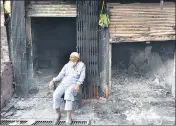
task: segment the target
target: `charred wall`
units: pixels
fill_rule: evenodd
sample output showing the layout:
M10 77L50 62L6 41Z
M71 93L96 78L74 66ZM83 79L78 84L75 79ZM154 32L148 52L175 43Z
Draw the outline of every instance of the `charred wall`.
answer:
M1 16L1 86L0 84L1 88L1 110L11 98L13 92L13 88L12 84L13 80L12 65L9 57L9 46L7 40L6 27L4 25L4 17L3 13L4 15L2 4L2 0L1 3L1 13L2 11Z
M32 37L35 47L31 47L34 49L35 61L38 63L34 63L34 67L36 67L36 69L45 68L51 68L58 69L59 72L63 66L68 62L70 53L74 51L76 51L76 18L60 17L59 18L55 17L56 18L32 18L32 32L33 36Z
M141 76L155 80L158 80L157 83L166 87L171 87L172 84L176 82L174 81L175 75L173 73L174 68L174 53L175 45L174 41L166 41L164 42L151 42L150 44L142 43L130 43L112 44L112 76L120 72L124 72L128 74L128 76L140 75Z

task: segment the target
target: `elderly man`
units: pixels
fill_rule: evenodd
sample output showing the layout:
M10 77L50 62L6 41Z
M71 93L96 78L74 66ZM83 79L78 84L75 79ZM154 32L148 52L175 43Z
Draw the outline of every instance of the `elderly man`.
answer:
M53 108L56 110L57 116L54 122L54 124L57 124L61 116L60 110L61 98L64 93L65 93L64 98L65 101L66 99L65 109L67 112L66 124L69 125L71 124L71 112L74 99L74 95L75 97L77 93L78 93L80 85L82 84L85 78L85 71L86 67L85 67L84 63L79 60L79 55L77 52L73 52L70 56L70 60L62 69L58 76L52 79L49 86L52 90L54 87L54 83L57 82L61 82L56 89L53 94Z

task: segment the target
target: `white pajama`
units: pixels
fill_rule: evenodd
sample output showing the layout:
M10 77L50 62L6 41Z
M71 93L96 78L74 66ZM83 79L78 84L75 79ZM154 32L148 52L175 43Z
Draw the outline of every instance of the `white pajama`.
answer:
M72 105L74 100L75 100L74 98L76 94L74 92L74 88L76 84L82 84L85 78L85 67L84 63L80 62L79 62L74 69L69 66L69 63L65 65L57 77L52 79L54 82L61 81L61 82L56 89L53 94L53 108L55 109L60 108L61 100L62 95L65 93L64 98L65 101L66 99L65 110L72 110Z

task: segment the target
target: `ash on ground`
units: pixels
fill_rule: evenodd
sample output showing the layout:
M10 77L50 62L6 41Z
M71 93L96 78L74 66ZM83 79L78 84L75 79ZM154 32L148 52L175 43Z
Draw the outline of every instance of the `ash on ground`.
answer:
M144 77L146 76L141 76L137 74L133 76L129 76L128 73L123 70L123 72L119 72L113 71L114 73L112 79L112 89L110 97L107 100L104 98L88 100L84 100L84 104L82 105L81 109L74 109L72 117L74 119L88 119L91 121L91 125L118 125L122 124L131 125L137 125L141 124L146 125L152 124L156 125L165 124L175 124L175 99L171 96L171 92L170 88L165 87L159 82L155 79L151 79ZM52 108L52 94L48 87L49 81L58 74L47 71L48 72L39 72L38 78L36 78L38 92L30 95L31 96L27 99L12 98L11 103L14 103L14 108L12 109L8 113L4 114L4 118L27 119L54 119L55 115L55 111ZM62 111L62 116L63 120L66 116L66 112L63 110L64 106L64 102L61 107Z

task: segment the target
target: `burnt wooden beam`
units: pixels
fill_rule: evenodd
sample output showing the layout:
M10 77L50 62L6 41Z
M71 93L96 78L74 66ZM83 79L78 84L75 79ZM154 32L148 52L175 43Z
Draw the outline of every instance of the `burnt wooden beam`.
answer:
M27 68L26 49L26 42L25 17L25 2L23 1L12 1L12 5L11 24L11 40L10 44L11 48L11 57L13 67L13 71L15 84L15 91L18 97L27 97L28 95L28 89L27 72Z

